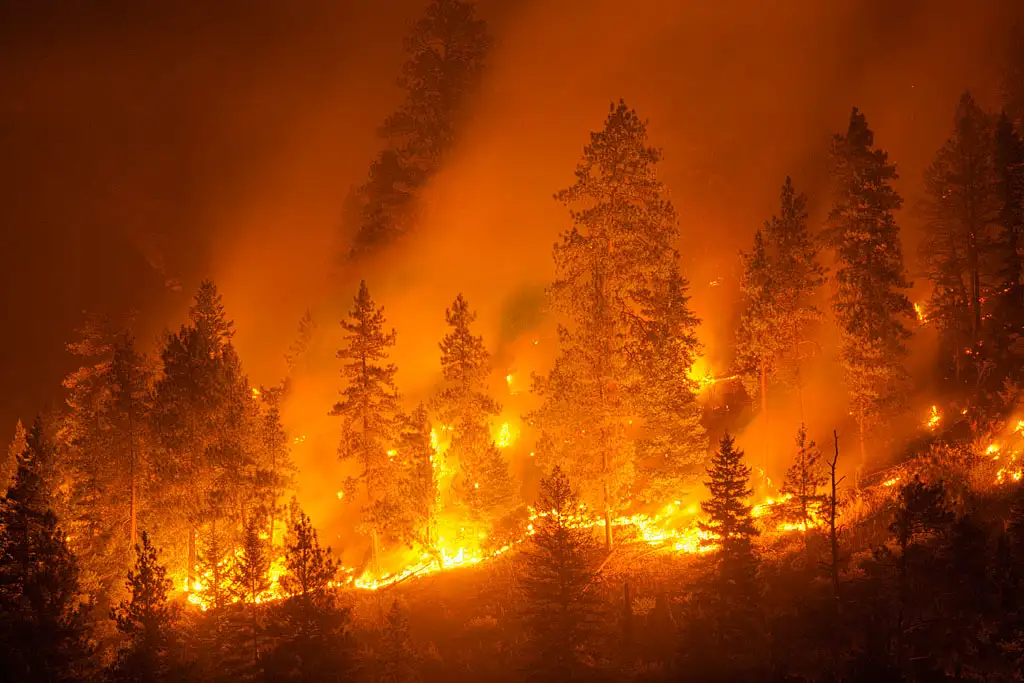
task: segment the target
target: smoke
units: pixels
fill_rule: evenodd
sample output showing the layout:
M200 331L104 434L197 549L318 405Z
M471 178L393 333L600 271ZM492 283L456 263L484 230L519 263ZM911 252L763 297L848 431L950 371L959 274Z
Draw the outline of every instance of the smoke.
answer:
M401 37L424 3L412 0L384 3L354 1L346 3L246 3L246 12L210 9L207 2L175 8L173 16L132 4L81 25L80 18L33 16L28 37L15 42L22 69L7 59L13 93L2 113L31 141L53 140L43 161L19 182L29 188L10 222L35 211L78 241L82 218L121 248L84 258L63 253L57 276L63 284L37 296L41 308L88 282L64 318L67 338L81 308L113 308L131 303L152 313L151 327L177 326L200 277L214 277L237 327L237 344L254 383L275 383L286 373L283 357L302 312L310 307L320 327L311 367L298 377L285 417L292 435L308 437L296 448L303 502L320 524L341 513L334 494L344 473L335 458L337 426L327 414L338 393L339 322L363 278L398 332L398 381L408 405L430 396L439 374L437 343L445 331L444 310L461 291L479 313L477 328L495 354L494 391L506 406L501 420L514 422L530 407L528 374L546 370L554 354L553 323L542 314L541 290L552 277L551 247L570 220L551 194L568 185L589 133L601 127L610 102L622 97L649 121L650 141L665 151L660 171L679 214L682 258L708 361L719 375L729 369L741 261L755 229L777 209L778 191L787 173L811 199L812 226L821 224L827 204L826 158L829 136L845 129L851 105L859 106L902 175L899 188L909 199L921 192L921 172L949 131L954 104L966 86L992 107L1002 39L992 39L1022 11L1009 2L800 0L783 3L617 0L487 0L478 5L498 39L481 91L471 102L459 145L423 196L423 217L414 236L357 265L340 262L352 226L342 225L342 207L348 189L361 181L378 147L374 128L401 98L393 82L401 62ZM807 361L803 406L791 391L772 412L773 443L788 444L801 418L820 442L846 416L832 330L825 322L814 358ZM913 266L918 227L904 210L901 218L907 264ZM47 173L65 151L76 160L72 177L56 181ZM521 472L528 472L529 429L510 458ZM758 423L749 423L740 442L753 454ZM14 162L40 152L28 144Z

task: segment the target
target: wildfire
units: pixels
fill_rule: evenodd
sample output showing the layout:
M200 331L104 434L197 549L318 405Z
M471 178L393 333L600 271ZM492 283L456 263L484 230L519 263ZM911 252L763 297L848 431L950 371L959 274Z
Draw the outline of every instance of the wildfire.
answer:
M506 448L510 446L515 439L509 423L505 422L501 426L495 439L495 444L500 448Z
M918 303L914 303L913 306L918 322L922 324L926 323L928 321L927 314L923 306Z

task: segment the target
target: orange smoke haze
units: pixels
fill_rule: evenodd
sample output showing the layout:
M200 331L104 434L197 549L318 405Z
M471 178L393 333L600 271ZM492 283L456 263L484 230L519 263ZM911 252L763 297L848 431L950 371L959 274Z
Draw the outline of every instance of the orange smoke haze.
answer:
M445 331L444 310L461 291L479 313L477 328L495 355L494 391L514 425L529 405L529 373L546 369L554 353L553 324L540 313L542 287L552 278L551 247L570 220L551 194L568 184L589 132L601 127L609 102L622 97L649 121L650 140L665 151L661 171L679 215L682 256L710 365L717 374L728 371L736 316L740 250L747 247L756 228L775 211L779 187L787 173L810 198L813 225L820 225L827 200L825 174L829 136L845 128L851 105L859 106L901 172L900 188L910 204L921 189L921 171L947 135L957 97L966 86L992 106L1004 28L1021 12L1010 2L803 0L775 4L749 1L489 0L478 4L498 40L481 91L469 106L460 144L426 192L422 219L413 237L358 265L339 261L352 228L341 221L345 192L361 181L378 146L374 129L401 98L393 82L401 62L401 35L424 3L406 0L396 3L311 3L297 10L255 10L241 41L231 42L232 21L207 24L197 9L160 36L136 35L150 66L177 54L175 96L186 119L163 144L170 149L186 140L195 157L174 186L162 174L147 182L145 153L120 154L105 170L120 188L109 200L123 215L122 236L159 271L159 278L182 277L184 290L153 297L154 326L179 324L198 278L210 274L218 284L237 329L236 342L254 383L275 383L286 373L283 357L303 310L310 308L319 326L314 371L299 376L284 418L291 435L307 437L295 450L303 503L318 524L333 524L344 512L334 496L343 473L335 457L337 426L327 415L339 389L339 324L362 277L398 332L398 382L409 404L430 396L439 374L437 343ZM26 89L36 106L141 88L145 69L118 65L125 54L96 40L83 42L92 58L83 69L91 89L76 84L64 56L35 49L35 62L65 76L54 92ZM808 362L802 417L822 445L846 413L830 324L825 322L816 357ZM774 457L786 456L802 410L792 393L772 413ZM188 192L177 222L158 222L159 240L143 225ZM913 266L917 227L906 209L901 217L907 266ZM517 471L525 471L532 436L526 428L511 454ZM755 420L740 438L749 455L757 450ZM177 47L196 26L205 26L182 56ZM109 306L97 298L84 308Z

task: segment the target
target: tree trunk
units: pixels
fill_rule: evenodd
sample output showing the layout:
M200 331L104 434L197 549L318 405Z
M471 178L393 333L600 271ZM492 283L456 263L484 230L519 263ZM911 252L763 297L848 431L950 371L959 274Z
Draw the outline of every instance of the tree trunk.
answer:
M864 418L862 414L858 420L859 443L860 461L855 472L855 489L860 490L860 481L866 462L866 452L865 437Z
M839 548L837 527L836 523L837 517L837 487L841 480L837 481L836 474L837 464L839 455L838 438L837 433L834 429L834 457L830 464L831 492L829 502L830 506L829 523L829 535L831 555L830 572L836 603L838 608L840 591L839 570Z
M766 363L762 360L760 368L760 382L761 406L764 420L761 466L761 473L763 478L767 479L767 472L770 432L768 405L767 368Z
M624 642L627 648L631 648L633 641L633 619L632 600L629 582L624 583L624 584L623 626L623 636Z
M186 579L187 580L186 593L190 593L192 591L195 581L196 553L196 530L195 526L191 526L189 530L188 545L188 553Z
M605 525L605 539L606 551L610 553L613 547L613 541L611 521L611 508L607 477L603 482L604 515ZM603 453L603 463L605 467L605 471L607 471L607 453Z

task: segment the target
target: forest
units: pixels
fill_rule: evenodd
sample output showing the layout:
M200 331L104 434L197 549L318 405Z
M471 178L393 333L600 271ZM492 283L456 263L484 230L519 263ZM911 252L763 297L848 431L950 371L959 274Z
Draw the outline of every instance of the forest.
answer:
M552 198L566 221L551 237L552 277L535 309L555 330L550 339L528 326L523 344L552 348L550 362L528 373L500 360L468 295L452 290L447 308L423 313L445 324L440 339L408 333L437 379L429 394L409 396L393 352L404 323L377 299L371 268L421 230L428 192L467 128L467 104L483 86L495 37L470 0L431 0L405 36L399 105L378 127L378 150L360 182L337 201L350 237L339 260L357 284L332 296L345 315L338 321L306 310L283 357L287 374L271 385L252 380L238 348L231 302L211 276L196 283L186 317L152 343L140 330L139 313L88 311L65 349L78 367L64 378L60 404L17 423L0 472L0 681L344 681L398 683L457 681L848 681L1022 681L1024 673L1024 27L1000 27L1013 46L1001 64L997 102L965 91L942 113L948 135L923 174L922 197L901 196L896 161L856 105L821 147L828 160L827 192L811 197L792 176L770 179L776 207L744 247L728 364L711 371L683 257L689 235L662 179L662 156L643 113L615 95ZM311 409L331 422L331 451L346 477L328 483L345 522L318 523L297 455L308 435L289 427L288 411L307 410L311 377L329 377L335 398ZM824 364L836 369L828 400L842 401L842 419L815 425L821 383L808 380ZM924 236L905 259L903 221L923 224ZM911 267L916 263L928 295L912 301ZM916 339L935 340L927 362L913 362Z

